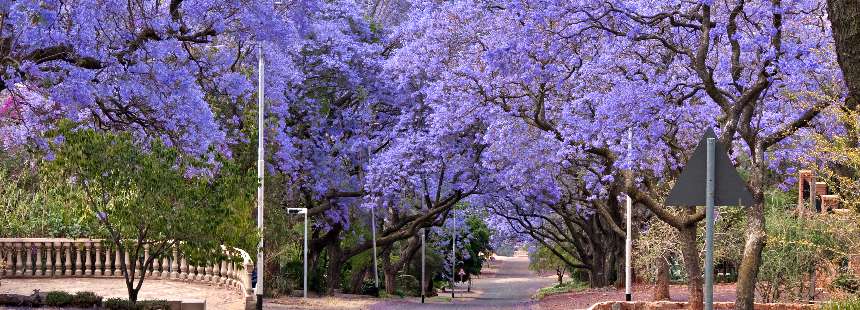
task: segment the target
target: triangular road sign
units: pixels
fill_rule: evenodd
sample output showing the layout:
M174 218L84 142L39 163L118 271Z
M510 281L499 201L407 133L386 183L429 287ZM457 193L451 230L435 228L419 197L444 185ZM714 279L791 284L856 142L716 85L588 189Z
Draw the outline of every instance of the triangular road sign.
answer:
M709 128L698 144L692 156L687 163L671 191L665 203L669 206L704 206L706 189L707 138L717 138L713 130ZM738 205L749 206L753 204L753 199L744 182L740 177L727 154L727 149L717 140L715 144L715 165L714 206L731 206Z

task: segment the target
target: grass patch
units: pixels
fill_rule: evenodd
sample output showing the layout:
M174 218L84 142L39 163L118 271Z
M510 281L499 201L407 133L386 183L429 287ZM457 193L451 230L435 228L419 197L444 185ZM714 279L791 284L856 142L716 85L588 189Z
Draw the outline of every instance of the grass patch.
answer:
M575 281L571 280L573 281L568 281L561 284L557 284L553 286L539 289L532 299L541 300L547 296L565 293L581 290L587 288L587 284L579 281Z
M438 295L440 296L436 296L427 298L428 301L435 302L452 302L452 298L448 295Z
M855 298L853 299L842 300L829 302L823 304L821 309L826 310L860 310L860 299Z

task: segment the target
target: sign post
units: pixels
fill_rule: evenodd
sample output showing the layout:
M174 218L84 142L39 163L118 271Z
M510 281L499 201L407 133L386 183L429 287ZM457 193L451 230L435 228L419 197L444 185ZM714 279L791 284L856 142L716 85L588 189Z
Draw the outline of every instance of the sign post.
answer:
M455 255L456 247L456 236L452 231L452 263L451 272L452 270L451 277L451 292L452 302L454 301L455 295L454 291L455 287L456 265L456 253Z
M714 199L715 151L715 138L707 138L706 188L705 194L706 206L705 212L706 226L706 238L705 242L706 246L705 271L705 285L704 290L705 308L709 310L713 309L713 254L714 224Z
M708 129L702 139L697 146L671 191L665 205L680 206L705 206L706 237L704 276L704 301L706 310L713 310L713 248L715 213L715 206L728 206L733 205L748 206L753 203L752 196L728 156L726 147L717 142L716 137L712 129Z

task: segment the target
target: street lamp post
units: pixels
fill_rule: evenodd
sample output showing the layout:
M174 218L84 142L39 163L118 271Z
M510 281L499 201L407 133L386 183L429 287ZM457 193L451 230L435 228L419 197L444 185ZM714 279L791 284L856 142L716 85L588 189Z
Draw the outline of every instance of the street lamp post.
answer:
M263 251L264 235L264 158L264 116L265 112L264 93L264 75L265 67L262 43L259 44L258 51L258 142L258 154L257 173L259 184L257 192L257 224L260 234L260 238L257 250L257 282L255 288L255 293L257 297L256 305L256 309L262 310L263 306L264 282L264 255Z
M308 215L307 208L288 208L287 210L288 214L304 214L304 235L303 258L303 297L307 299L307 283L308 275L307 271L308 267Z
M632 201L630 196L626 194L626 228L625 251L625 297L626 301L632 301ZM628 131L628 157L632 149L632 129Z

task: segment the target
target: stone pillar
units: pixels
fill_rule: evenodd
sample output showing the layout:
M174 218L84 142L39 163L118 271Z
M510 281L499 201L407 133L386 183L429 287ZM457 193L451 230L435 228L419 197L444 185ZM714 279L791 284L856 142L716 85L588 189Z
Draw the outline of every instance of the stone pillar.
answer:
M76 243L75 246L75 275L78 276L83 276L84 274L84 270L82 260L82 251L83 243Z
M808 198L804 198L804 192L809 193L809 182L811 182L813 175L811 170L800 170L798 174L799 175L798 182L798 200L797 205L799 210L809 210L809 205Z
M241 272L241 276L243 280L245 291L246 296L249 295L253 295L253 288L251 284L251 270L253 270L254 266L253 262L247 261L243 263L243 268Z

